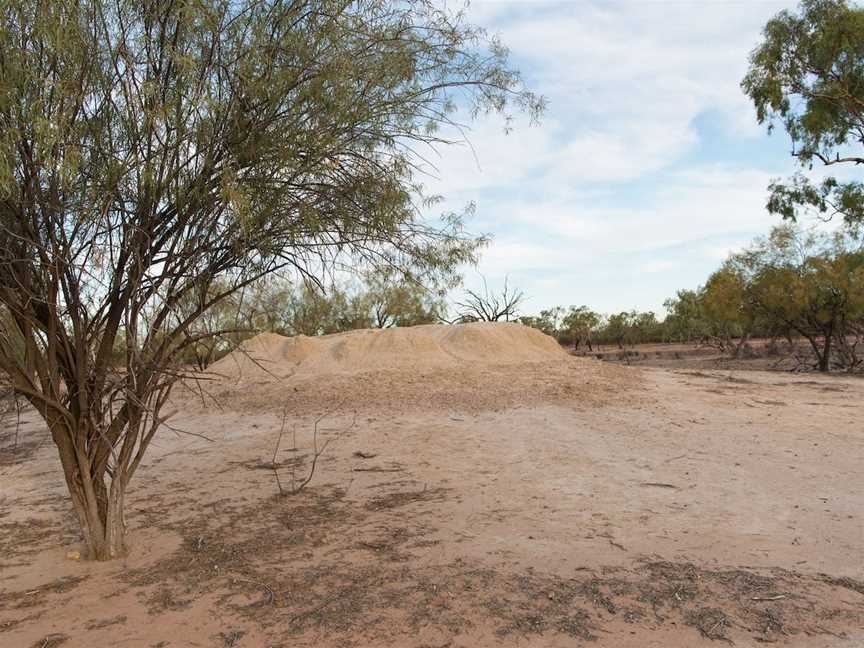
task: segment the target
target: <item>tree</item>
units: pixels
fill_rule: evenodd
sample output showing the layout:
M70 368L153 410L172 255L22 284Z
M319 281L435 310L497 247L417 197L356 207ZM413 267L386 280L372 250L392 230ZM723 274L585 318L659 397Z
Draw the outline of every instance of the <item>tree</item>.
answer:
M741 86L754 102L759 123L768 122L770 131L780 121L792 140L794 156L803 169L810 169L817 162L827 167L839 165L856 167L864 163L864 10L843 0L803 0L798 13L782 11L769 21L764 30L764 40L750 55L750 68ZM831 176L816 185L800 173L786 183L776 181L771 184L768 210L794 221L802 210L813 212L824 218L840 215L850 227L856 228L864 224L864 185L859 179L843 181Z
M290 329L291 306L296 294L295 288L287 278L276 276L269 276L252 284L228 300L231 305L236 307L236 311L238 315L238 325L244 329L241 334L245 336L256 332L265 331L286 334Z
M656 314L652 311L647 311L643 312L634 312L631 326L633 331L633 342L638 343L661 342L663 337L662 324L656 319Z
M675 297L667 299L663 304L668 314L664 320L665 334L669 340L688 343L701 340L708 335L708 327L702 302L703 296L703 289L692 290L684 289L677 292Z
M604 318L597 317L597 323L594 327L593 337L602 343L613 343L622 349L627 345L663 341L665 337L665 328L663 322L658 321L653 311L643 311L632 310L611 314ZM589 312L587 316L593 319L594 315Z
M416 180L414 147L448 143L435 127L450 122L457 104L476 114L514 108L538 114L543 101L522 89L518 75L508 67L506 50L463 19L424 0L221 1L165 2L158 0L7 0L0 11L0 308L0 367L46 421L58 451L66 483L90 558L109 559L125 551L124 501L128 485L163 421L163 408L181 371L177 363L186 348L220 331L189 332L202 315L270 273L289 268L310 278L340 261L414 268L424 277L446 276L474 257L477 241L465 235L458 214L435 224L419 216L422 194ZM114 351L121 343L122 356L117 364Z
M367 315L370 326L377 328L401 327L435 323L441 320L446 309L440 292L429 288L409 276L385 269L376 271L367 277L365 290L357 296L357 310Z
M576 351L583 342L588 347L589 351L593 350L592 345L592 337L599 326L602 320L601 316L584 305L579 307L571 306L566 314L563 318L562 325L574 347Z
M483 282L483 292L466 290L466 295L461 302L456 302L458 321L465 322L483 321L485 322L517 320L519 308L524 300L524 293L517 289L511 289L507 278L505 278L503 289L499 294L490 291L484 277Z
M211 307L205 310L191 322L184 332L185 339L190 340L189 344L185 345L180 358L185 362L193 365L200 371L206 370L210 364L229 351L242 339L244 331L249 331L248 325L244 330L245 318L243 303L244 292L242 290L218 301ZM192 289L186 292L176 305L172 316L173 322L183 322L200 308L201 303L206 303L228 287L224 281L205 281L198 290ZM114 359L114 363L123 362L125 353L122 348Z
M635 311L629 312L625 311L607 316L603 329L603 338L606 340L615 344L622 350L625 344L629 344L633 343L632 334L632 326L635 314Z
M310 282L303 282L298 286L289 292L280 318L284 323L281 329L273 331L293 336L299 335L312 336L342 332L349 307L348 296L336 286L322 287ZM270 319L276 319L271 314Z
M859 364L854 345L850 343L850 336L860 336L860 324L864 315L864 253L860 246L841 234L828 235L786 226L775 228L769 237L759 240L749 249L732 257L731 262L746 284L745 293L751 308L768 322L785 326L807 339L815 355L817 369L828 372L836 355L835 344L840 350L839 364L851 369Z
M699 298L699 304L706 320L705 333L707 340L724 352L732 352L736 358L740 356L753 331L756 319L754 311L749 300L747 279L742 269L732 262L726 262L710 276Z
M537 329L550 336L555 337L560 343L562 332L561 328L565 310L563 306L556 306L551 308L542 310L538 316L519 316L518 321L523 324Z
M537 329L555 338L561 345L572 344L576 351L583 342L592 350L592 337L601 325L602 317L585 306L565 308L561 306L556 306L542 310L538 316L519 316L520 323Z

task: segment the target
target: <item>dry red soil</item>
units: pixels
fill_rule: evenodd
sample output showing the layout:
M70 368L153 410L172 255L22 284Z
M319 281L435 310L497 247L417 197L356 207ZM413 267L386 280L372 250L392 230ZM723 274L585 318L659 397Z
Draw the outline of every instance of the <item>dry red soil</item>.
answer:
M0 457L0 644L3 648L399 646L411 648L509 646L693 647L726 646L864 647L864 430L861 423L864 383L860 379L769 372L687 371L617 366L566 355L536 340L536 353L505 354L512 340L498 333L487 341L490 360L445 362L436 349L458 356L458 340L438 339L414 365L369 370L350 337L334 340L323 365L291 356L295 371L255 371L256 361L289 357L283 340L266 344L241 372L223 369L221 378L175 394L175 414L139 472L127 507L132 547L128 557L107 564L66 559L79 546L55 452L39 417L26 411L17 450L11 449L12 428L3 429ZM291 493L310 471L316 445L321 452L308 487ZM350 366L332 364L344 350Z

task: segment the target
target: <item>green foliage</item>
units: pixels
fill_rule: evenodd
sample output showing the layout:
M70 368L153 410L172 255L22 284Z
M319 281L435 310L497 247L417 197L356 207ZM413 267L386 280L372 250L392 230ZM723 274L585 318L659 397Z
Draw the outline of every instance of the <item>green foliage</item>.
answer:
M280 318L284 323L280 329L269 329L277 332L292 335L303 335L312 336L336 333L353 328L366 327L368 320L356 322L357 316L351 309L351 301L347 293L334 286L326 291L309 283L303 283L299 288L290 293Z
M428 288L411 277L393 271L379 270L366 277L365 290L358 295L354 309L362 314L369 322L369 326L377 328L402 327L436 323L442 320L446 312L446 306L443 300L443 289L436 290Z
M430 290L410 277L390 270L380 270L366 274L363 282L343 286L337 285L322 286L308 281L292 282L285 278L271 277L254 283L223 300L216 307L209 309L190 326L188 335L194 342L184 346L181 361L202 370L235 348L244 340L260 332L272 332L289 336L301 335L312 336L331 334L364 328L378 328L401 327L440 322L446 310L440 291ZM183 301L177 310L181 313L191 309L196 305Z
M571 306L568 310L562 321L563 337L562 342L567 341L571 343L577 351L581 344L585 344L590 350L592 346L592 339L601 323L602 317L584 305L579 307Z
M809 168L817 161L827 166L843 164L857 166L864 162L864 10L843 0L803 0L798 13L782 11L765 25L763 42L751 53L749 70L741 85L752 100L760 123L768 122L769 130L779 121L792 139L794 155L802 167ZM858 179L844 182L830 177L817 186L799 173L787 183L777 181L771 184L768 210L794 221L804 209L828 219L839 214L852 229L864 224L864 186Z
M641 343L660 342L685 342L711 345L738 357L747 347L751 337L803 337L810 344L819 370L826 371L835 367L855 370L864 366L861 350L864 346L864 246L848 233L826 234L786 225L773 229L768 237L757 239L751 247L732 256L697 289L680 291L665 302L667 316L660 322L653 312L625 311L603 317L584 306L567 310L557 307L543 311L539 316L520 318L521 323L535 327L578 349L581 343L615 345L620 348Z
M793 331L807 339L816 355L818 368L823 371L829 370L833 361L847 368L855 368L860 362L851 339L860 337L864 320L864 251L859 244L841 234L828 235L815 232L803 232L793 226L776 227L769 237L757 240L751 248L732 257L729 263L742 278L746 303L753 318L762 318L768 325Z
M552 308L541 311L539 316L523 316L519 318L519 322L523 324L537 329L548 335L558 338L560 340L563 333L562 326L565 313L564 307L557 306Z
M703 309L700 290L693 290L683 289L678 291L675 297L667 299L663 304L667 314L663 324L668 341L687 343L703 339L707 334L709 323Z
M732 348L735 337L744 342L752 334L755 322L753 311L748 306L746 281L741 272L730 263L726 263L711 275L701 291L699 300L702 318L706 325L703 330L704 339L717 342L720 347L725 349Z
M573 306L566 308L557 306L541 311L539 316L523 316L519 318L520 323L537 329L555 338L562 344L572 345L576 350L583 344L591 347L593 337L601 325L602 317L584 305L579 307Z
M769 196L767 207L770 212L776 214L789 221L797 221L800 209L805 208L810 209L824 218L830 219L835 215L841 215L852 232L857 232L864 223L864 185L858 182L841 183L831 176L818 184L814 184L801 174L797 174L785 183L776 180L769 185Z
M625 343L630 344L635 343L635 336L632 335L632 325L636 317L636 311L630 312L622 312L609 315L606 319L605 324L597 340L607 343L612 343L617 345L622 348Z
M87 545L100 559L122 552L124 491L160 424L160 413L179 374L175 364L206 336L223 337L235 295L275 271L293 272L313 283L340 266L410 268L420 280L447 283L462 264L473 260L482 241L466 234L459 214L448 214L436 222L422 215L436 198L424 194L415 172L420 160L414 151L449 143L436 129L455 122L457 105L472 113L525 111L536 118L544 101L525 90L499 42L432 0L309 0L198 0L189 3L148 0L5 0L0 8L0 304L11 317L0 319L0 367L49 422Z
M594 337L599 343L614 344L622 348L626 345L631 345L643 343L664 341L664 331L661 323L657 321L655 313L632 310L609 315L606 319L603 327Z
M665 341L666 335L663 322L658 321L654 312L628 311L604 316L584 306L571 306L567 309L559 306L542 311L539 316L523 316L518 320L523 324L534 327L555 338L562 344L572 345L576 351L583 345L593 350L593 344L613 344L621 346L647 342L656 342Z
M7 307L0 304L0 336L4 337L0 342L15 362L23 364L26 360L26 341L23 336L14 324L14 317Z
M284 301L268 304L266 308L258 308L262 314L267 313L268 319L249 322L250 328L257 331L266 330L288 335L323 335L363 328L385 328L437 323L444 314L445 306L440 292L428 288L405 275L389 270L380 270L368 274L360 284L344 288L333 284L325 288L308 282L293 290L282 288L287 297Z

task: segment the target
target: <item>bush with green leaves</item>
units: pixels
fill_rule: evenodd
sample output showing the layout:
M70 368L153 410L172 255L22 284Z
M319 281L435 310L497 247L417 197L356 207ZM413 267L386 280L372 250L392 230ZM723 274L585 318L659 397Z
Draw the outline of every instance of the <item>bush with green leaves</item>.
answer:
M460 106L473 115L517 109L536 115L544 102L524 89L499 42L432 0L307 0L199 0L193 3L152 0L5 0L0 11L0 305L8 316L0 320L0 368L49 424L89 557L114 558L126 549L124 505L127 488L163 421L162 410L180 373L184 350L226 330L195 329L196 322L257 281L281 270L314 278L344 264L411 268L424 279L450 277L461 264L474 260L479 241L465 234L458 214L435 221L423 215L432 205L420 186L416 150L450 143L438 127L454 123L454 111Z

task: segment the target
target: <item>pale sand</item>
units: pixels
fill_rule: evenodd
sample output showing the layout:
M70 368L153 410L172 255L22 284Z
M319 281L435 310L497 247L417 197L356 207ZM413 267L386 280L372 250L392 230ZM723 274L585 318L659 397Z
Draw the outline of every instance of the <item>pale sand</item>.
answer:
M128 508L132 549L128 559L102 564L66 560L65 553L77 546L55 453L36 414L28 411L21 439L42 443L16 455L0 453L0 647L41 646L53 632L67 637L62 647L301 646L451 646L586 646L678 648L721 645L724 637L739 646L776 645L814 648L864 645L864 436L860 419L864 382L855 379L756 372L700 373L626 368L565 356L539 342L528 361L499 354L441 360L442 339L414 332L421 369L374 370L377 342L367 333L324 339L327 355L297 360L276 341L265 349L273 365L295 364L287 379L248 369L209 387L203 400L190 391L178 391L173 426L213 440L164 431L133 485ZM313 422L321 416L318 444L332 439L306 492L279 498L273 472L267 469L285 415L278 470L284 489L304 476L311 461ZM339 337L350 347L351 368L333 358ZM488 346L500 350L498 330Z

